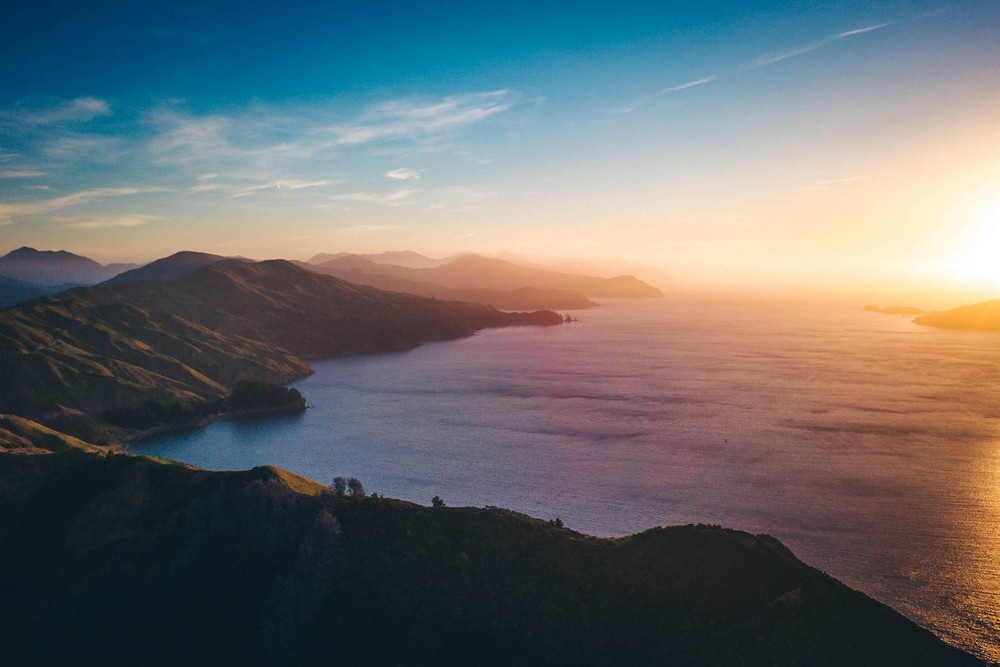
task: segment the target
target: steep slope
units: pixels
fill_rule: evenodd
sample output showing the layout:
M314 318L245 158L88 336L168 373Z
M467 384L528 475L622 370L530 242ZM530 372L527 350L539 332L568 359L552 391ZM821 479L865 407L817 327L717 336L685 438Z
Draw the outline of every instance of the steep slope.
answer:
M924 325L949 329L999 331L1000 327L1000 298L989 301L960 307L950 310L929 313L916 318L914 322Z
M239 379L284 383L310 373L304 362L276 346L241 337L226 335L162 310L152 311L121 303L105 288L82 288L0 311L0 411L58 424L60 429L96 437L101 416L108 408L134 405L151 401L164 406L223 398ZM88 298L91 293L99 293L102 299Z
M635 298L664 296L661 291L631 276L620 276L613 278L601 278L563 273L537 268L521 266L504 260L487 258L476 255L467 255L433 268L414 269L386 264L378 264L357 256L343 257L316 265L317 269L357 270L367 273L377 273L414 281L431 283L457 289L485 289L507 291L529 287L540 289L571 290L588 297Z
M203 412L190 406L222 399L240 380L284 384L311 372L301 358L408 349L423 342L467 336L484 327L526 324L558 324L562 319L555 312L503 313L485 306L437 301L358 286L300 269L285 261L254 263L228 259L205 266L178 280L159 282L144 281L79 288L0 311L0 412L12 413L49 423L58 420L58 429L90 437L102 437L102 424L110 420L121 426L164 419L174 422ZM108 412L114 409L138 408L151 403L143 418L118 412L113 420Z
M93 284L111 278L119 270L115 267L105 267L91 259L65 251L41 251L28 247L21 247L0 258L0 275L46 286L70 284Z
M72 450L32 456L0 455L0 617L4 618L4 660L11 663L185 664L214 660L231 664L373 664L974 665L977 661L949 647L894 612L800 562L774 538L703 526L657 529L623 539L595 539L502 509L426 508L387 499L340 499L313 482L269 466L241 472L209 472L150 458L111 453L94 454Z
M171 281L186 276L203 267L228 258L212 254L188 251L182 251L166 257L159 259L143 266L124 272L110 279L105 283L110 285L130 282L151 281Z

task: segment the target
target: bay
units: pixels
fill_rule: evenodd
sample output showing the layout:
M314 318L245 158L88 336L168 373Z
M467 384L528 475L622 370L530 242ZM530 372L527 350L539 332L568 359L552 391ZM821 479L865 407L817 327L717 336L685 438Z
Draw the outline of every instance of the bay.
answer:
M615 537L660 525L706 523L775 535L808 563L886 603L955 644L1000 662L1000 337L1000 333L943 331L915 325L909 319L840 308L737 303L700 304L654 301L605 301L599 308L579 313L580 322L555 327L488 330L466 339L428 345L406 352L312 362L315 374L295 384L312 406L302 414L262 419L221 421L199 430L167 434L135 450L213 469L241 469L270 463L327 483L334 475L358 476L370 491L426 504L437 494L450 505L500 505L546 519L561 518L572 530Z

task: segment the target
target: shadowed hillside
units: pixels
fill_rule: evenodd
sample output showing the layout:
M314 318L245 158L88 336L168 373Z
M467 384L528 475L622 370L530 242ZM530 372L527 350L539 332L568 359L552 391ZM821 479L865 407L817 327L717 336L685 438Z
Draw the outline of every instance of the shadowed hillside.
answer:
M486 306L436 301L359 286L306 271L284 261L250 263L233 260L213 263L174 281L124 283L76 289L0 311L0 411L55 423L77 435L101 438L100 425L112 410L142 407L142 420L135 414L115 413L118 425L182 423L208 416L200 406L223 399L239 380L283 384L310 373L302 358L409 349L423 342L468 336L481 328L523 324L558 324L562 318L554 312L502 313Z
M88 258L65 251L41 251L28 247L21 247L0 258L0 275L46 286L53 286L71 284L91 284L101 282L133 266L119 264L104 266Z
M178 664L219 659L228 664L510 664L974 665L977 661L949 647L894 612L805 565L771 537L701 526L656 529L624 539L597 539L502 509L428 508L383 498L341 499L313 482L270 466L239 472L210 472L146 457L69 450L51 454L0 456L0 614L5 620L5 659L17 664L39 661Z

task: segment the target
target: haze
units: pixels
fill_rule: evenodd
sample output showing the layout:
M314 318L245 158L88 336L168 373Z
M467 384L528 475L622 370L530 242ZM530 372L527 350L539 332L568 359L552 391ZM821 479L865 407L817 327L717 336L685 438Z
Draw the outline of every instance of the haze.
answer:
M475 3L212 3L21 3L4 9L0 38L0 145L0 253L22 246L70 250L105 262L146 261L183 249L255 257L306 258L318 252L408 249L439 257L466 251L533 258L598 258L659 266L690 287L773 289L942 306L998 296L1000 275L993 258L1000 239L1000 4L993 0L925 1L884 2L726 3L520 3L482 7Z

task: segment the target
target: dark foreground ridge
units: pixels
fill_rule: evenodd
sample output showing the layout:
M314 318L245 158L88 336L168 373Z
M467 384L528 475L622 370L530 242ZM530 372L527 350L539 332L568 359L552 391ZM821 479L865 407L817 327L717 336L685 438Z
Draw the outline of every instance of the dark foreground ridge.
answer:
M977 660L950 647L895 612L806 565L771 537L705 526L660 528L622 539L598 539L503 509L424 507L385 498L342 498L316 483L270 466L239 472L211 472L151 458L99 450L18 419L0 421L0 444L8 433L13 453L0 453L0 617L4 619L4 658L8 663L139 664L337 664L824 665L975 665ZM59 452L38 454L46 437Z

